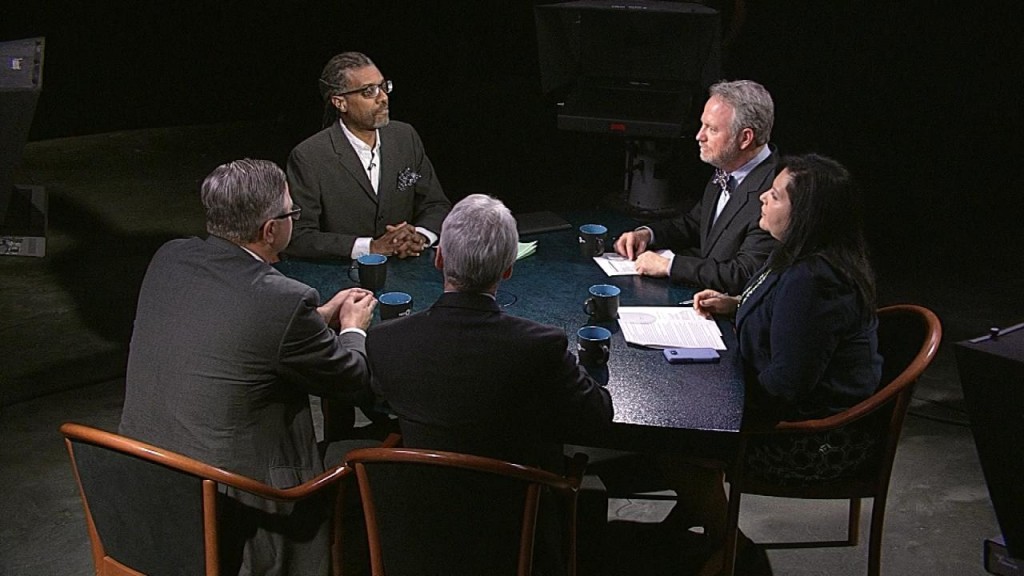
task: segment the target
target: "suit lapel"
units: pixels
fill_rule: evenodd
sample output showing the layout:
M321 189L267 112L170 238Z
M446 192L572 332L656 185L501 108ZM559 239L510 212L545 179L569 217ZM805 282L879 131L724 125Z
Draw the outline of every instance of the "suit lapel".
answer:
M390 203L396 193L398 164L397 151L391 147L390 132L386 126L378 130L378 136L380 140L380 179L378 187L377 199L382 213L387 215Z
M702 236L702 251L705 258L712 244L712 222L716 210L719 191L719 187L710 180L706 186L702 202L701 226Z
M758 196L767 188L769 183L774 176L774 164L770 155L751 171L732 194L717 221L710 227L710 223L716 207L718 195L714 193L711 202L706 202L703 228L706 232L702 246L702 253L706 256L734 218L741 212L748 202L759 202ZM716 185L712 183L708 185L712 189L717 189Z
M714 223L705 239L705 247L703 251L706 255L711 252L711 248L721 235L728 228L729 224L749 201L751 201L751 189L750 179L749 175L737 189L731 193L730 199L727 203L719 217ZM711 213L708 219L710 222L717 204L717 195L711 207Z
M364 192L375 204L379 200L374 192L365 169L355 151L345 135L339 123L335 122L330 133L333 147L338 160L360 186Z

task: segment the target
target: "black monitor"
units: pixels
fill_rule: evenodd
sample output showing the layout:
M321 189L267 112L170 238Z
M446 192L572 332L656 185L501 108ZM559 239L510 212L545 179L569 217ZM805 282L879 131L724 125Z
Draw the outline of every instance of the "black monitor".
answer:
M5 220L14 190L13 171L20 163L42 84L44 37L0 42L0 224Z
M697 4L659 0L578 0L564 3L541 5L535 8L542 87L544 91L565 93L558 117L559 128L595 132L618 132L628 136L673 138L681 135L683 127L694 111L694 102L700 102L707 87L720 78L720 17L716 10Z
M988 335L956 343L955 352L965 406L968 412L979 459L1008 555L1019 561L1024 561L1024 492L1021 488L1021 479L1024 475L1024 418L1021 411L1024 406L1024 323L1000 330L996 329ZM990 561L990 547L986 546L986 569Z

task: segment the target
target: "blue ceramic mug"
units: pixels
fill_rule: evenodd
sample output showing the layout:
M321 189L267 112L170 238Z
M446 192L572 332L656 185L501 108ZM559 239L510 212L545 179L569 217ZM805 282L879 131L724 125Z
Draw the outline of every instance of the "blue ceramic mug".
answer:
M389 320L409 315L412 310L413 297L409 294L404 292L386 292L378 297L378 305L380 312L380 317L382 321Z
M605 248L605 243L606 235L608 230L605 226L598 224L587 224L580 226L579 231L578 240L580 245L581 253L584 257L595 257L603 255Z
M367 254L357 258L348 272L351 280L358 283L362 287L375 293L381 290L385 285L387 274L387 257L380 254Z
M617 286L606 284L597 284L591 286L588 290L589 296L584 303L582 310L596 320L602 321L609 320L613 320L618 317L619 299L621 291Z
M577 334L579 363L585 366L602 366L606 364L609 358L612 332L606 328L598 326L584 326L578 330Z

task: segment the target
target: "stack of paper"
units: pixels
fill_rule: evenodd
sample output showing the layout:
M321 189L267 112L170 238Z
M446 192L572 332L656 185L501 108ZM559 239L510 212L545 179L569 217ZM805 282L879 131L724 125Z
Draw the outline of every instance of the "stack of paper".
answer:
M537 241L523 243L522 242L518 243L518 251L516 260L520 260L535 253L536 249Z
M620 307L618 321L625 339L628 343L657 348L711 348L717 350L726 350L717 322L702 317L689 307L660 306L652 307Z

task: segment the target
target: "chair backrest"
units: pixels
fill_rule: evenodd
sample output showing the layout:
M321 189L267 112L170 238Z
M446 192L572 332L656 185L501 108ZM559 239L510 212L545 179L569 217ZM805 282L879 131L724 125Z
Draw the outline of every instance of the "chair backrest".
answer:
M279 489L160 448L110 432L74 423L64 423L61 428L83 502L97 575L219 574L220 560L217 507L219 498L218 485L225 485L271 500L290 501L303 499L331 485L349 472L339 466L295 488Z
M941 323L936 315L929 309L914 305L896 305L879 309L878 314L878 332L879 352L883 358L882 375L879 390L868 400L861 404L879 412L884 405L889 413L881 412L879 418L887 420L885 440L880 455L881 460L877 486L881 489L887 489L888 483L905 417L911 401L914 388L920 376L932 361L937 353L942 335ZM855 414L857 407L848 412Z
M941 322L933 312L922 306L904 304L885 307L878 310L878 334L879 352L883 358L882 375L879 387L875 394L840 414L821 419L798 422L780 422L776 430L831 429L847 424L875 411L895 398L898 404L903 404L903 410L897 409L900 425L912 393L914 384L936 355L942 334Z
M107 432L66 429L62 427L72 464L86 510L86 517L98 574L105 574L129 568L144 574L210 574L206 561L204 510L203 478L155 463L139 455L131 445L120 447L112 446Z
M888 387L899 388L898 392L913 384L936 355L941 338L941 325L937 317L928 309L914 305L895 305L878 310L878 332L879 352L884 359L879 391Z
M365 513L373 574L378 576L386 574L531 574L541 497L546 488L562 498L562 509L567 519L563 559L572 575L575 570L575 504L586 456L578 456L566 477L538 469L484 457L437 451L397 448L370 448L350 451L346 462L356 470ZM558 516L551 517L545 512L541 521L559 522Z
M936 354L941 338L941 324L933 312L917 305L894 305L878 310L878 333L879 351L883 358L882 378L878 389L873 395L845 411L820 419L751 424L745 431L742 457L735 463L732 475L749 493L780 494L790 491L811 494L810 486L847 479L857 487L850 490L868 495L886 489L905 415L917 380ZM817 450L822 454L810 460L807 450ZM834 484L822 486L822 494L826 494L834 488Z

